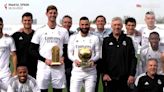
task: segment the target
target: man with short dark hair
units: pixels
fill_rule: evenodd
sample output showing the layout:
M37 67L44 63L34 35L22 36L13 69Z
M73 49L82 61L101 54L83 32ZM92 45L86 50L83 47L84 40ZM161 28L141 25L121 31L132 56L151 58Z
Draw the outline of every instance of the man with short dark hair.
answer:
M30 54L29 52L29 48L32 37L34 33L34 30L32 28L33 17L31 13L29 12L25 12L22 16L22 20L23 28L21 28L21 30L17 32L15 32L12 36L15 42L16 48L16 50L18 61L17 65L19 66L19 65L23 64L27 66L29 72L29 76L30 75L35 78L36 78L37 64L37 58Z
M31 54L33 54L38 60L38 67L36 80L37 80L38 85L41 90L41 92L48 92L49 85L51 82L52 87L54 92L62 92L62 89L65 88L65 82L66 84L65 77L64 59L63 54L63 45L68 43L69 36L68 31L64 28L60 26L57 25L56 20L58 13L57 7L53 5L49 5L47 8L46 15L48 20L46 25L38 29L33 36L30 47ZM57 64L52 64L55 63Z
M131 17L130 17L126 19L125 20L125 25L126 31L125 31L127 35L128 36L132 39L136 54L139 54L141 45L141 35L139 31L135 29L136 27L136 22L135 18Z
M97 75L95 63L99 58L100 52L100 46L99 39L98 37L94 35L89 33L90 27L89 19L86 17L81 17L79 23L79 32L76 34L74 34L70 37L68 45L68 55L69 59L73 62L73 66L71 79L70 92L80 92L83 85L84 83L84 86L85 92L95 92L96 79ZM83 56L81 56L80 51L82 54L84 50L85 53L90 53L84 56L83 58L79 58ZM86 65L84 64L87 63ZM84 60L85 58L86 60ZM88 57L89 56L91 57ZM87 59L86 58L87 56Z
M141 49L140 57L141 63L140 61L141 65L140 63L141 66L138 68L141 68L142 71L140 71L140 75L141 74L146 72L146 63L150 58L154 58L157 59L158 69L157 70L158 74L160 72L162 68L161 67L161 54L163 50L163 46L160 45L160 37L158 33L156 32L151 32L148 39L149 39L149 42L150 44L142 48Z
M125 29L125 34L132 39L135 50L136 57L139 56L140 52L141 44L141 33L137 30L135 29L137 24L136 19L132 17L129 17L125 19L125 25L126 31ZM139 63L140 65L140 62L137 62L136 76L138 76L141 70L139 67L140 67Z
M99 37L100 45L100 59L96 62L97 76L97 80L95 90L95 92L98 92L99 82L100 76L102 72L102 66L103 68L102 61L103 63L102 58L102 48L103 40L106 36L107 38L111 32L111 29L107 28L105 28L106 22L106 18L102 15L98 15L95 20L96 22L96 26L95 30L91 31L90 32Z
M7 92L40 92L40 89L39 89L37 84L34 78L29 75L28 76L28 71L27 67L23 65L19 65L17 68L17 75L11 78L8 86Z

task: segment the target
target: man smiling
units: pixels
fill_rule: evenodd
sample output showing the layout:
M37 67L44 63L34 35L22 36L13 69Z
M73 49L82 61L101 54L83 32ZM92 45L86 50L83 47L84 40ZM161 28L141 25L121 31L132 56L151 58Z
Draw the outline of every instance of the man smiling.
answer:
M20 65L22 66L18 66L17 69L17 74L18 72L17 76L14 77L10 79L10 81L8 87L7 92L40 92L40 89L38 87L36 82L34 78L29 75L28 76L28 71L26 66Z

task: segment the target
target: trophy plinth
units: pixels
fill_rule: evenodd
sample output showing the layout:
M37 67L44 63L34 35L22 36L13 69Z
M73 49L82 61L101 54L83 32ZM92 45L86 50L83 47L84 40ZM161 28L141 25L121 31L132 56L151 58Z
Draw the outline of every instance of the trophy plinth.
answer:
M54 46L52 49L52 63L51 64L52 66L57 65L61 65L60 58L60 48L58 46Z
M91 62L89 61L92 55L92 53L90 49L91 48L81 48L79 51L79 57L81 61L80 66L81 67L89 67L91 64Z

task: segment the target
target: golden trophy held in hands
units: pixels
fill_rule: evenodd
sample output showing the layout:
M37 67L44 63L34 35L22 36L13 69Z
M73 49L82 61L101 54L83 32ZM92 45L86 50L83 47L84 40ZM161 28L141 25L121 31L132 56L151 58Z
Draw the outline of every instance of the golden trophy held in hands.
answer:
M91 52L90 48L83 48L79 49L79 51L78 55L81 61L80 67L89 67L91 64L91 62L89 61L92 55L92 50Z
M52 54L52 63L51 64L52 66L57 65L61 65L60 58L60 48L57 46L53 46L52 50L51 48Z

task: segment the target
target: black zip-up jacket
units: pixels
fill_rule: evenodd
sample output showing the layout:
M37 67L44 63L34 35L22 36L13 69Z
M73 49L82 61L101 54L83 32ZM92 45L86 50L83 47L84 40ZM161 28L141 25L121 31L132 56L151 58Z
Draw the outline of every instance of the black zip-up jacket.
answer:
M117 39L113 37L113 33L110 34L109 37L106 37L103 42L102 51L103 67L103 73L106 74L107 74L113 79L128 78L128 76L135 76L136 70L137 58L135 56L135 52L133 44L131 38L127 37L122 31L121 35L120 35L118 40L115 40Z
M63 48L64 64L65 64L65 68L67 72L67 69L70 70L71 73L71 70L72 70L72 61L68 58L68 55L67 55L67 46L68 46L68 44L64 44ZM73 33L72 31L68 31L69 32L69 36L71 36ZM70 69L71 69L71 70Z
M139 79L137 84L138 84L134 91L135 92L163 92L164 82L164 75L155 74L154 77L154 78L149 77L146 72L146 75L141 76Z

